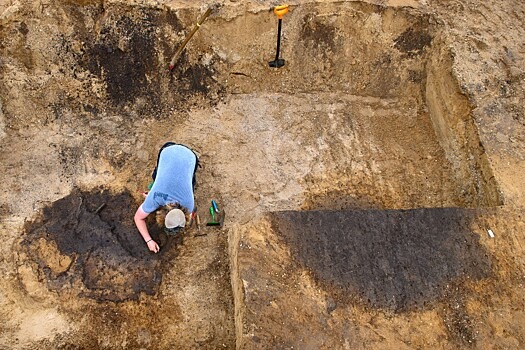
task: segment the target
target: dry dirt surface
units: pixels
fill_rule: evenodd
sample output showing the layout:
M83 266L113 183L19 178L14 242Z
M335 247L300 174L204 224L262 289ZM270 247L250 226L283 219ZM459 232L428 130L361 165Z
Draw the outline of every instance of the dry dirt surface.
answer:
M281 69L268 67L276 54L277 18L271 11L276 2L253 1L117 0L0 0L0 243L0 349L525 349L525 32L525 4L520 0L460 0L292 1L282 24ZM196 202L203 226L186 228L179 236L167 236L162 229L161 213L147 222L161 249L158 255L150 253L134 226L132 217L150 180L159 147L168 140L186 144L199 155L202 166L197 173ZM169 71L169 60L209 6L215 7ZM217 200L225 226L208 226L210 200Z

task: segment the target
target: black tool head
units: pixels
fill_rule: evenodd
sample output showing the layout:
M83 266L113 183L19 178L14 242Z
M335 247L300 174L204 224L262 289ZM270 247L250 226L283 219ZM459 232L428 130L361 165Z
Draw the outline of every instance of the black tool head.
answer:
M271 61L269 62L269 66L273 68L280 68L284 66L285 64L285 60L283 59L277 59L273 61Z

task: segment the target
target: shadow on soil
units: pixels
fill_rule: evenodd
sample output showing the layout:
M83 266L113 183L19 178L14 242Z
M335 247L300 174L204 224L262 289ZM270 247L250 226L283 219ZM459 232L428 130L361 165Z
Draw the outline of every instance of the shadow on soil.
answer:
M88 193L75 190L70 195L57 201L43 210L41 217L25 226L25 234L22 244L31 260L37 264L39 272L45 277L48 288L60 292L67 290L72 291L77 285L79 295L102 301L120 301L137 299L141 293L155 294L162 279L162 261L173 259L178 253L173 247L180 242L181 237L166 237L161 227L153 219L148 222L148 227L153 238L163 246L160 253L154 254L149 252L133 222L133 216L138 205L129 192L113 194L106 190L96 190Z
M272 227L290 246L294 259L311 271L320 285L339 302L359 298L372 307L388 309L397 312L423 308L431 302L445 297L447 288L465 279L477 280L490 276L492 269L490 258L479 242L479 237L468 228L475 215L475 210L455 208L435 208L431 209L397 210L295 211L276 212L272 214Z

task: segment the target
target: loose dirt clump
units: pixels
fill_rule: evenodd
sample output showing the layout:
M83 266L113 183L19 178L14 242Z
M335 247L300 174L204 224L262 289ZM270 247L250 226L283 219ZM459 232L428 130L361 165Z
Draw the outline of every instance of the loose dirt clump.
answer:
M469 312L466 306L466 298L463 287L457 283L452 283L445 289L444 296L445 304L440 312L443 318L443 321L447 330L447 333L454 342L466 347L474 345L476 340L474 320L469 316Z

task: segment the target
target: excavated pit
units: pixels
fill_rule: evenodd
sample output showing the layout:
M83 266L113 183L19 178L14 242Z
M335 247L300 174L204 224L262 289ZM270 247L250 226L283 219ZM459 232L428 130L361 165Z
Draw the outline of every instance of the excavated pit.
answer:
M181 244L181 237L166 236L155 218L149 218L148 224L151 235L164 249L160 255L151 255L143 243L141 237L136 231L133 220L134 210L138 205L129 193L113 194L101 189L90 192L73 191L70 195L54 203L43 211L42 216L33 222L26 224L25 230L27 233L22 244L29 257L37 263L40 274L44 276L49 288L59 293L72 291L66 286L78 286L73 290L80 296L102 301L120 302L138 299L141 293L148 295L155 295L162 280L162 267L169 260L176 259L177 249L171 246L177 239Z
M276 18L261 8L248 12L226 7L208 19L189 44L170 75L167 71L169 59L202 11L195 8L140 7L94 1L71 1L35 9L2 27L3 77L0 82L6 138L29 143L21 153L13 152L15 141L1 146L11 174L17 166L23 174L31 174L31 164L42 164L43 173L18 179L34 187L27 190L6 176L6 183L24 195L33 190L55 199L64 186L86 178L95 183L105 182L111 172L124 187L144 186L159 145L168 140L180 140L201 152L205 167L197 196L204 198L223 197L231 225L243 225L261 214L273 212L275 232L282 238L302 268L310 269L321 286L370 301L369 306L403 311L421 307L446 294L442 286L461 277L484 278L490 274L490 266L466 223L473 214L464 208L492 207L503 203L471 115L471 106L458 85L452 70L452 57L441 35L442 29L431 16L410 8L396 8L357 2L308 3L292 7L283 24L282 55L287 64L277 71L267 67L274 54ZM115 194L75 191L45 208L41 217L26 226L21 246L36 269L40 282L59 295L69 295L72 306L79 295L113 310L125 309L138 335L144 326L132 303L155 299L157 303L148 316L174 331L150 330L147 344L151 349L181 346L219 348L223 343L230 347L243 335L243 324L258 320L240 317L239 308L257 310L260 300L250 299L251 305L244 305L241 285L251 278L245 272L255 266L237 255L242 228L233 233L226 249L225 237L211 235L206 252L214 257L193 274L177 262L179 245L168 247L159 257L148 254L131 220L137 204L129 193ZM76 334L88 348L102 324ZM422 266L421 256L429 257L437 251L443 266ZM46 156L31 155L29 148L43 146ZM120 333L125 318L117 319L110 331ZM195 292L203 280L210 291ZM232 265L232 292L226 275ZM206 302L217 310L205 316ZM161 302L175 313L166 317ZM56 340L62 346L72 345L67 338ZM233 334L234 298L237 334ZM351 273L353 268L367 270L358 276ZM169 282L161 277L169 265ZM108 203L99 213L93 213L101 203ZM8 214L15 203L7 203L4 211ZM357 231L349 229L357 220L360 226ZM225 280L217 282L215 272ZM201 259L196 252L186 254Z

